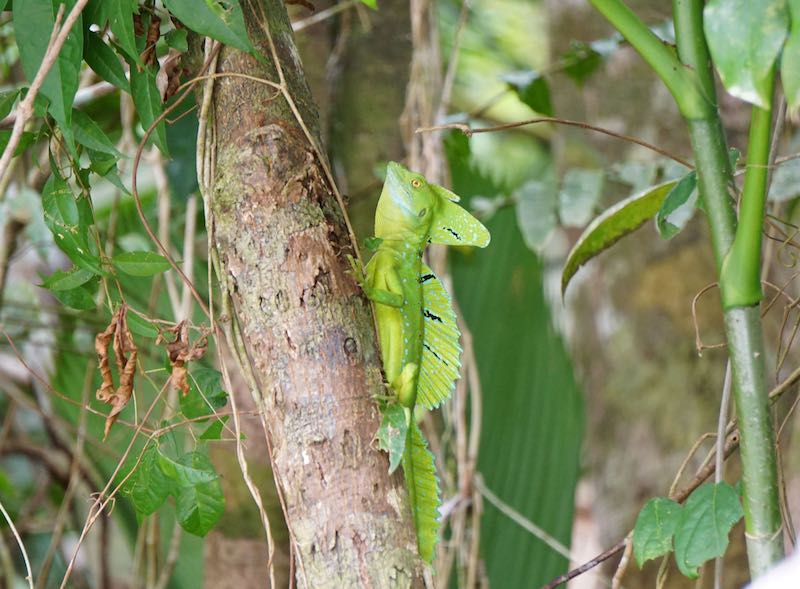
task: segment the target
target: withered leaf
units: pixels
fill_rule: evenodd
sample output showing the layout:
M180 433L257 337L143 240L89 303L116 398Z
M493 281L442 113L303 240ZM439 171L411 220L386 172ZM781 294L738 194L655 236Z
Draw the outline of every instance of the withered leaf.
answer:
M187 377L188 371L186 364L191 361L201 358L207 350L208 344L208 331L203 331L200 337L193 343L189 343L188 326L184 319L166 332L175 335L175 339L167 344L167 352L172 369L170 384L176 389L181 390L184 396L188 394L190 389ZM167 340L160 334L156 342L158 344Z
M95 337L95 348L98 358L102 381L100 388L96 391L96 398L112 407L106 419L104 431L104 441L107 437L111 428L132 396L138 351L127 325L127 308L126 304L121 304L113 315L107 328ZM109 344L111 345L119 375L119 386L115 388L112 372L110 367Z

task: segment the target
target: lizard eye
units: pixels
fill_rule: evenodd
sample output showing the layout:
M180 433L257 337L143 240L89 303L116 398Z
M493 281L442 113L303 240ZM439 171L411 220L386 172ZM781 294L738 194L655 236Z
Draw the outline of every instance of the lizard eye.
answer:
M413 188L418 188L421 186L421 182L420 180L415 178L416 179L412 179L411 184Z
M419 217L421 218L425 216L427 212L427 210L426 208L422 208L418 214Z

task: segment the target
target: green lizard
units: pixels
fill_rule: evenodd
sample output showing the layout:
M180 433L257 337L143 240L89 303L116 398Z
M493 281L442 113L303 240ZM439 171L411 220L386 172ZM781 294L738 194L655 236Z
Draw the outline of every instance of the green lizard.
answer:
M351 260L363 291L374 302L385 375L394 397L382 404L383 421L378 433L379 446L389 452L391 473L402 462L416 527L420 554L426 561L431 562L438 533L439 490L432 456L414 418L416 404L432 410L449 397L459 376L461 348L455 314L448 295L432 271L421 259L427 243L485 247L490 241L489 231L457 203L459 197L443 187L428 183L422 175L410 171L395 162L390 162L376 211L374 240L378 249L363 271Z

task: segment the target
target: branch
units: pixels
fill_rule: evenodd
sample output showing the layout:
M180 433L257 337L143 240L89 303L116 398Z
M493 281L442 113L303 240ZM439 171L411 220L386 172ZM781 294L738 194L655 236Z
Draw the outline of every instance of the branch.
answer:
M78 0L70 12L59 31L58 27L63 15L65 4L61 4L55 20L53 33L38 71L31 84L24 100L19 103L16 110L16 117L10 139L0 159L0 180L4 177L11 160L22 136L23 131L28 121L32 117L34 101L47 75L57 59L60 51L64 44L72 28L89 0Z
M643 140L584 122L552 117L538 117L530 119L488 127L475 128L463 123L452 123L420 128L416 129L415 133L421 133L449 129L459 130L469 138L474 134L500 131L540 123L553 123L590 130L639 145L670 159L690 169L695 168L689 161L672 154L661 148Z

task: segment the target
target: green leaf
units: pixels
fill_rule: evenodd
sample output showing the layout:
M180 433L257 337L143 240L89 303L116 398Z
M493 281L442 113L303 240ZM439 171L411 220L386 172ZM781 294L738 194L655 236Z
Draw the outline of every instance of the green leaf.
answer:
M565 173L558 196L559 210L559 215L562 225L577 227L585 226L592 218L594 209L602 194L605 175L603 170L597 169L571 168Z
M377 1L375 0L360 0L360 2L369 7L373 9L377 10Z
M436 474L433 455L428 449L428 445L415 421L413 419L410 426L411 430L407 449L403 456L403 468L409 495L417 536L419 553L423 560L429 563L432 562L438 537L439 525L439 509L441 500L438 480Z
M575 381L573 366L556 329L543 284L544 269L542 261L525 246L512 206L501 208L485 223L493 238L489 248L462 252L453 247L448 255L453 281L452 295L458 302L464 322L471 330L481 389L503 393L484 396L482 408L482 431L492 434L481 436L477 470L483 475L487 487L517 511L568 547L573 520L575 486L580 473L584 398ZM567 569L568 560L525 530L486 500L481 521L481 554L491 587L540 587ZM507 194L492 180L490 169L476 166L469 149L471 142L459 132L446 136L445 145L455 193L460 195L465 208L472 209L476 195L491 198ZM535 137L524 136L516 147L526 156L526 172L535 177L551 166L550 156ZM521 459L509 463L509 448Z
M408 430L408 422L404 408L396 402L387 406L383 411L383 417L377 433L378 447L389 454L389 474L393 473L399 465L402 459L406 442Z
M188 418L192 419L212 414L227 404L228 396L221 386L221 373L212 369L201 367L194 370L190 373L189 383L190 389L189 394L180 396L180 402L181 412Z
M648 501L638 515L634 529L633 542L634 554L639 567L649 560L662 556L672 550L673 535L677 526L681 511L681 505L667 498L656 497Z
M255 52L248 36L241 8L237 0L165 0L166 7L189 29L201 35L207 36L245 52Z
M146 67L139 71L133 65L130 70L131 74L131 90L135 106L140 118L142 126L146 132L163 112L163 103L155 81L156 75L151 67ZM165 156L169 156L167 144L165 123L162 119L158 124L149 137Z
M165 41L168 46L182 52L188 52L188 46L187 31L184 29L173 29L166 34L164 38Z
M723 555L728 545L728 536L731 529L743 516L743 511L737 491L725 481L716 484L708 483L697 488L686 501L680 515L674 538L676 561L681 572L689 578L696 578L698 574L698 567L706 561Z
M133 251L118 254L112 258L112 263L116 268L125 273L133 276L146 277L161 273L169 269L171 264L162 256L153 252L143 251Z
M788 0L788 5L791 21L790 33L783 48L781 60L781 76L783 89L790 112L796 113L800 106L800 0Z
M770 74L788 33L789 19L785 0L710 0L704 7L704 28L711 55L725 87L729 93L745 101L763 108L769 108L771 98L769 90Z
M31 132L23 132L19 142L14 152L14 157L17 157L23 153L40 138L40 134ZM2 153L6 148L10 139L12 132L11 130L0 130L0 153Z
M139 54L137 50L133 19L133 15L138 9L138 2L134 0L90 0L86 10L87 19L101 29L105 27L106 22L108 22L118 44L130 60L136 64L140 63Z
M191 487L196 485L210 482L217 479L218 475L214 469L208 466L210 463L195 462L195 455L199 455L196 451L186 454L177 460L172 459L165 454L164 449L160 446L158 454L158 463L165 476L173 483L179 487Z
M92 253L94 249L89 245L88 230L92 223L91 207L86 197L75 198L66 181L56 175L52 175L45 185L42 194L42 201L45 223L53 234L55 242L62 251L78 266L99 275L104 275L99 258Z
M130 86L119 58L115 52L104 42L98 34L92 31L87 31L84 41L84 58L89 66L102 78L115 86L121 90L130 93Z
M127 322L129 327L132 332L143 337L150 338L157 338L159 331L149 322L136 313L130 312L127 315Z
M570 45L570 49L562 55L561 61L564 73L574 81L578 86L582 86L585 81L604 63L606 56L596 49L590 44L583 42L573 41Z
M96 281L94 285L90 282L82 286L67 290L57 290L51 291L54 297L67 307L82 311L94 310L97 306L94 295L96 291Z
M80 16L72 28L53 65L47 75L41 88L41 94L49 100L49 112L58 123L65 140L72 151L73 143L70 131L72 105L78 88L83 46L82 20ZM64 3L64 18L68 14L76 0L70 0L65 3L58 0L26 0L14 4L13 15L14 29L23 70L28 80L32 81L38 72L50 40L59 6Z
M176 497L176 516L181 526L187 531L198 536L205 536L208 532L217 522L224 511L225 502L221 485L217 474L208 457L199 452L191 452L181 457L180 462L185 468L205 473L209 476L210 480L182 487Z
M677 183L677 179L659 185L653 186L614 205L596 217L586 229L573 247L568 256L562 273L561 288L564 294L571 279L580 267L620 239L636 230L657 213L668 194Z
M9 90L11 91L0 92L0 119L5 118L11 111L22 89Z
M546 116L553 116L554 112L550 94L549 86L545 78L538 72L534 70L528 70L526 71L513 72L503 76L503 79L516 94L520 100L534 111Z
M696 188L696 174L693 170L681 178L677 185L669 191L656 216L656 227L662 239L670 239L679 232L692 216L695 208L692 202L686 212L684 206L689 200ZM684 215L679 218L675 214L684 210Z
M526 244L531 250L536 251L542 248L557 224L556 208L558 195L555 177L552 167L548 166L544 174L538 179L528 181L518 188L516 212L518 224Z
M49 290L54 291L70 290L76 288L85 284L95 276L95 274L82 268L74 267L65 272L57 269L53 274L45 279L41 286Z
M230 417L229 415L224 415L209 426L198 438L202 440L212 441L221 439L221 436L224 425L226 424Z
M164 474L159 465L159 454L157 446L152 443L145 451L138 466L126 483L125 490L130 497L138 514L142 516L150 515L160 508L173 491L173 484Z
M85 113L73 108L72 118L73 128L73 133L76 141L85 146L96 151L117 157L122 157L122 155L116 148L114 144L94 120Z

